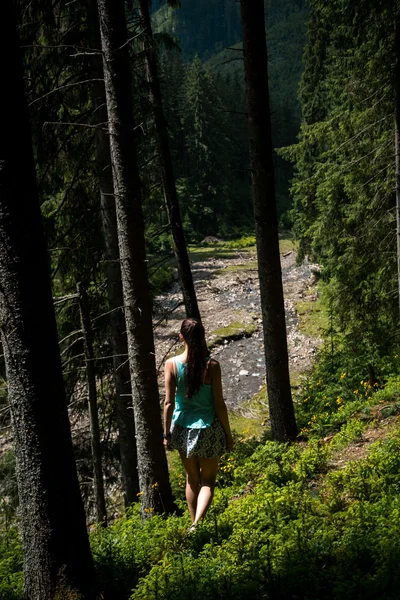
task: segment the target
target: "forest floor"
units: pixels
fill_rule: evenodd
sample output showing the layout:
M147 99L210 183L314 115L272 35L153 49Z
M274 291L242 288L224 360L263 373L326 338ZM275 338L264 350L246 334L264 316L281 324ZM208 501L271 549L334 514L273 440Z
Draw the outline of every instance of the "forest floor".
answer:
M229 410L237 416L252 417L263 426L267 412L262 324L256 252L254 247L242 249L230 248L228 243L214 243L190 249L190 258L200 310L207 334L207 339L212 355L220 361L222 371L224 394ZM281 261L283 280L291 378L293 388L297 387L302 375L312 367L315 354L322 341L320 336L326 324L320 307L316 283L319 266L305 262L301 265L296 265L296 249L291 239L281 239ZM163 392L162 369L165 358L181 351L178 339L180 324L185 315L183 305L158 324L155 331L156 354L160 377L160 388ZM178 283L168 293L156 298L156 319L178 303L181 297Z

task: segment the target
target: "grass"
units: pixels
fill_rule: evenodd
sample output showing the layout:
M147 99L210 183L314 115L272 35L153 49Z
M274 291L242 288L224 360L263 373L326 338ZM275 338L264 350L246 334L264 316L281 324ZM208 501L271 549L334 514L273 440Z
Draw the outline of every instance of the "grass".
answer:
M256 250L256 240L254 236L243 236L242 238L230 241L220 241L215 243L202 246L191 244L188 247L190 258L193 262L197 262L207 260L211 258L230 259L238 258L245 253L250 254L255 254ZM280 253L283 254L297 250L297 244L293 239L291 232L284 232L279 234L279 241ZM231 266L232 270L240 270L235 266ZM241 268L247 268L246 265L242 265Z
M290 374L290 380L291 384L292 392L299 389L301 385L304 380L305 375L304 372L298 371L291 371Z
M248 416L235 411L230 413L229 418L231 426L232 431L236 433L247 437L251 437L260 438L265 430L265 425L262 425L264 421L261 414L259 419L254 416Z
M324 331L328 330L328 317L320 298L315 299L317 300L307 300L295 302L295 308L298 314L300 322L299 325L299 330L304 334L311 337L321 337Z
M233 430L242 435L260 438L266 430L266 426L269 413L268 403L267 387L265 383L258 392L247 402L240 409L230 412L230 421ZM304 380L304 373L294 371L290 373L291 388L293 396L295 396Z
M238 434L248 437L253 437L260 439L263 434L266 430L266 426L268 417L268 402L266 385L264 384L258 392L238 409L230 412L229 417L232 429Z
M189 245L188 248L190 260L193 262L202 262L208 260L212 258L227 259L233 259L238 257L237 251L228 249L224 246L219 244L205 246L203 247Z
M252 271L257 271L258 269L258 263L256 262L251 262L251 263L232 265L226 267L222 269L219 269L214 272L215 275L222 275L225 273L229 272Z
M296 252L297 250L297 245L295 241L290 237L280 237L279 242L280 253L282 254L286 254L288 252Z

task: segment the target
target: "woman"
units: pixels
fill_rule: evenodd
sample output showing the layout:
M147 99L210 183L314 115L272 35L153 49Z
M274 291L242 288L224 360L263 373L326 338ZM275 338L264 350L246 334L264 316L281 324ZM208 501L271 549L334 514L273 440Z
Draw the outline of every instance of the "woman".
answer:
M165 369L164 442L166 449L178 449L187 475L186 484L186 497L192 524L190 531L194 531L199 520L204 517L212 501L219 458L224 452L232 450L233 442L226 405L223 399L220 365L217 361L208 357L204 329L201 323L193 319L184 319L179 336L185 347L183 353L166 361Z

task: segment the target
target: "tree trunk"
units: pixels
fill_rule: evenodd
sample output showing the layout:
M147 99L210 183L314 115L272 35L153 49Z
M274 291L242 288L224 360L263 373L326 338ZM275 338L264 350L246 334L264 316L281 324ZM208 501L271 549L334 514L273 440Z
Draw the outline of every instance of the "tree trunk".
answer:
M130 365L132 382L138 458L139 481L142 494L142 515L148 516L155 512L169 512L173 510L173 500L168 475L167 463L162 441L162 427L156 370L150 294L147 269L139 173L134 135L133 104L124 4L124 0L98 0L103 56L103 63L107 104L118 234Z
M248 116L249 148L258 261L267 381L271 426L273 438L280 441L294 440L297 433L290 386L283 291L279 249L278 224L277 220L269 96L267 54L263 0L241 0L244 64Z
M0 319L1 339L4 351L13 426L24 555L25 594L28 600L52 600L57 590L75 588L88 599L93 581L93 569L73 452L52 298L48 260L41 220L27 106L25 97L19 43L11 0L0 3L0 50L3 57L3 75L10 84L0 98L0 113L5 116L0 137Z
M83 335L86 366L88 397L89 418L90 422L91 447L93 467L94 483L94 491L96 511L96 521L106 526L107 522L107 518L102 465L100 431L98 415L97 397L94 358L93 345L93 333L90 316L87 293L82 284L78 282L77 289L81 326Z
M158 74L157 57L152 31L148 0L138 0L140 20L144 38L144 51L146 63L147 78L149 85L149 97L154 116L157 147L159 155L164 193L173 240L173 246L178 268L178 273L186 311L186 316L200 320L200 316L185 239L176 187L171 154L168 138L167 124L164 116L161 92Z
M399 309L400 311L400 30L399 15L396 14L395 19L395 178L396 200L396 212L397 234L397 257L398 279Z
M123 306L123 295L119 255L114 193L109 140L107 128L107 109L104 83L98 80L103 79L102 57L100 51L101 44L97 4L97 0L88 0L88 23L91 49L99 49L99 55L91 55L91 73L95 81L92 85L93 93L93 124L98 125L96 132L96 162L100 192L101 215L105 247L105 259L108 299L110 311L111 344L113 355L114 376L116 391L116 409L121 465L121 475L125 507L137 501L139 489L137 466L137 457L130 371L129 367L125 317Z

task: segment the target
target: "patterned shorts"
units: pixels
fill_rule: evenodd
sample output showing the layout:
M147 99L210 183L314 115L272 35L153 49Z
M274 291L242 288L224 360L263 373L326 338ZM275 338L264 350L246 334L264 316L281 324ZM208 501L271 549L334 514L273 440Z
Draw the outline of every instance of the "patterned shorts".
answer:
M226 440L225 433L219 420L216 416L209 427L200 429L187 428L177 424L172 424L171 429L171 438L168 444L168 448L172 450L177 450L182 453L188 458L193 456L197 456L203 458L218 458L226 452Z

